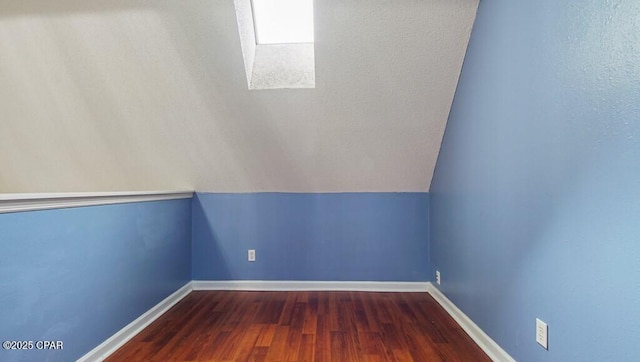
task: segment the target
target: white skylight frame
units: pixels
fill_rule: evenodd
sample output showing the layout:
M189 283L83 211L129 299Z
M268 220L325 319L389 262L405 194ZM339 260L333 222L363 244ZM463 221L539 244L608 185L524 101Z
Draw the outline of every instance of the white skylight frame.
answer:
M256 42L257 45L280 44L289 44L314 43L313 0L251 0Z
M315 42L291 43L257 44L256 40L255 21L253 14L253 5L251 0L234 0L234 4L246 77L249 90L286 89L315 88ZM276 41L284 41L280 39ZM310 39L302 39L306 41Z

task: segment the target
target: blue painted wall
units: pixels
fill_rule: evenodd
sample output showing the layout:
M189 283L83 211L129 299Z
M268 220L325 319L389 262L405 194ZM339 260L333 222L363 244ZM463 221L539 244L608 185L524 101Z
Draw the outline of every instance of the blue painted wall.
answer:
M174 200L4 214L0 214L0 340L60 340L64 343L62 351L16 351L0 349L0 361L72 361L82 356L185 284L190 280L191 199Z
M319 194L274 193L228 194L198 193L193 202L193 224L192 275L194 280L307 280L330 281L429 281L428 226L428 193L353 193ZM256 262L247 262L247 249L256 249Z
M442 271L442 291L518 361L640 361L640 171L640 1L481 0L479 9L431 188L431 247L433 268ZM543 349L535 343L535 317L549 323L549 351Z

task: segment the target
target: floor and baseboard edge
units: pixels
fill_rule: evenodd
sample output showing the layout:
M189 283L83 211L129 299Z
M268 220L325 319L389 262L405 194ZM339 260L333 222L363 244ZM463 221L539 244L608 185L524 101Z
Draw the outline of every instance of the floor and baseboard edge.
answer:
M388 282L366 281L270 281L248 280L220 281L194 280L192 283L193 290L225 290L248 291L357 291L380 292L426 292L428 287L428 282Z
M349 281L259 281L251 280L217 281L195 280L186 284L182 287L79 359L77 362L102 361L118 349L186 296L193 290L224 290L247 291L357 291L380 292L428 292L490 358L494 361L516 361L505 351L441 292L429 282L391 282Z
M487 355L494 361L516 362L515 360L478 326L452 302L439 290L431 283L428 283L427 289L429 293L462 328Z
M191 282L189 282L156 305L113 335L109 338L79 359L78 362L101 361L105 359L149 325L186 296L192 291Z

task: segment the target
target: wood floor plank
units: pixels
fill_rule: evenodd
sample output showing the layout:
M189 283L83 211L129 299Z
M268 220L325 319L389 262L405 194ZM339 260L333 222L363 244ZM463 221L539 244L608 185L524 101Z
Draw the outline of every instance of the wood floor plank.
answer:
M274 337L277 325L278 324L271 324L267 325L263 325L263 327L260 334L259 335L257 341L256 339L255 347L270 347Z
M289 326L279 325L276 329L273 340L269 348L265 361L284 361L285 357L287 345L287 338L289 334Z
M298 353L299 359L297 360L308 362L314 361L315 349L315 339L313 334L303 334L302 336L300 345Z
M330 324L329 319L327 314L318 315L316 335L315 362L325 362L330 360Z
M428 293L311 292L260 292L194 291L108 358L109 362L122 361L345 361L490 361L482 351Z

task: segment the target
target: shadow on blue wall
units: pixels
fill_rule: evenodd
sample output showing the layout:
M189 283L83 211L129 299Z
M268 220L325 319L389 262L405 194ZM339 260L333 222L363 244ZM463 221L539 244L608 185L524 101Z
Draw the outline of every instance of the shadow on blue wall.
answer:
M428 193L356 193L322 194L271 193L227 194L197 193L193 203L193 259L192 274L194 280L302 280L325 281L429 281L428 228ZM256 249L256 262L247 262L247 249Z

